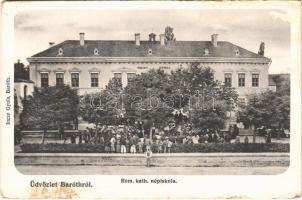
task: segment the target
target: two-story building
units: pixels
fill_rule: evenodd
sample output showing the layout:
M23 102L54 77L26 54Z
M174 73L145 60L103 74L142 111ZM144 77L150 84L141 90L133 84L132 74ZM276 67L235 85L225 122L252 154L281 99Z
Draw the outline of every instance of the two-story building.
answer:
M179 67L186 67L192 63L197 62L210 67L214 70L214 78L232 86L238 91L240 101L245 102L247 95L256 92L269 88L268 69L271 62L269 58L264 57L264 43L261 43L259 53L254 53L243 48L226 41L218 41L218 34L212 34L210 41L166 41L164 33L159 35L159 40L156 40L156 35L153 33L149 34L149 40L141 40L139 33L134 34L134 40L85 40L85 33L79 33L79 40L67 40L59 44L50 46L49 48L28 58L30 65L30 79L34 82L37 87L60 84L68 84L74 88L78 88L80 94L102 90L112 77L120 78L124 86L136 74L142 73L154 68L160 68L168 72Z

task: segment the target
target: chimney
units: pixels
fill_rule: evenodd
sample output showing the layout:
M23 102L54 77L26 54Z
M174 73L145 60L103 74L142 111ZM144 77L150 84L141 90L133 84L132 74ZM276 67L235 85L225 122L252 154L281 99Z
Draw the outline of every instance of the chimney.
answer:
M163 46L165 45L165 34L161 34L159 35L160 39L160 43L162 47Z
M85 42L84 35L85 37L85 33L81 32L80 34L79 32L80 40L80 46L84 46Z
M53 47L55 44L54 42L49 42L49 47Z
M156 40L156 34L152 33L150 33L149 36L149 41L151 42L155 42Z
M135 45L139 46L140 44L140 33L135 33Z
M212 34L211 37L211 41L213 46L216 47L217 47L218 34Z

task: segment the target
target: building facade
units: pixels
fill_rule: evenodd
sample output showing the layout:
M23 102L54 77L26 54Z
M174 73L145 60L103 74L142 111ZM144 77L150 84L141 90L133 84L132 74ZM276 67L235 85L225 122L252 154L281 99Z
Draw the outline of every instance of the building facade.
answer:
M85 40L85 34L81 32L79 40L67 40L57 45L53 45L46 50L32 56L28 60L30 64L30 79L34 82L37 87L51 86L59 84L69 84L72 88L77 88L80 94L99 91L103 89L112 77L120 78L125 87L130 79L137 74L153 69L162 69L169 72L178 68L188 67L190 65L197 62L214 70L214 79L221 81L235 88L239 95L239 101L246 101L246 96L252 93L256 93L269 88L269 80L268 70L272 59L264 57L264 45L262 42L258 53L254 53L243 48L226 41L218 41L218 34L212 34L210 41L166 41L164 34L159 35L158 42L154 33L149 34L149 40L140 40L140 34L136 33L132 41L89 40Z

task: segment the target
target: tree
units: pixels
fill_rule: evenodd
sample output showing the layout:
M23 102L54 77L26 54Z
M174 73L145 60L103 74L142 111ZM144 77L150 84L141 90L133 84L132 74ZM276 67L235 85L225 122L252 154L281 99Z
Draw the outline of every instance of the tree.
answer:
M276 91L280 93L285 95L289 95L290 93L290 75L288 74L274 74L276 75L272 75L271 74L272 78L276 84Z
M16 89L14 89L14 115L16 116L19 112L18 98L16 93Z
M227 118L226 113L234 109L231 105L237 102L238 95L234 88L229 87L224 85L220 82L214 80L214 73L212 69L208 67L203 66L198 63L194 63L187 68L179 69L171 73L171 78L172 86L171 90L173 94L181 94L183 98L181 99L178 98L175 104L175 108L181 108L189 113L189 118L194 127L203 129L206 128L223 128Z
M142 127L148 132L152 125L161 128L167 126L171 121L181 125L185 119L190 121L196 128L222 128L227 117L226 112L234 109L230 105L237 101L237 94L234 89L223 85L219 82L214 80L213 76L213 72L211 68L202 66L197 62L187 68L175 70L168 74L161 70L152 69L147 72L137 75L133 78L129 82L126 88L122 88L122 86L118 79L112 79L109 83L105 90L99 93L87 94L81 98L80 108L82 117L90 123L94 123L97 127L101 125L124 124ZM186 118L184 113L188 113Z
M173 28L169 26L168 25L165 29L165 37L166 41L174 41L177 39L175 38L174 37Z
M219 82L214 80L213 75L213 71L208 67L201 66L199 63L195 63L188 67L189 68L178 69L168 74L161 70L151 70L146 73L136 76L126 88L124 93L128 96L126 103L126 112L128 117L138 120L152 119L155 125L159 127L165 126L170 122L182 123L182 119L176 119L174 115L176 110L180 118L183 118L183 112L188 113L189 121L197 128L222 128L227 117L225 112L234 109L229 105L237 101L237 94L234 89L223 85Z
M14 79L17 80L23 79L24 80L29 80L29 69L28 67L24 67L26 66L18 60L18 62L16 63L14 63Z
M113 78L109 82L105 89L105 90L97 93L93 93L87 94L81 97L80 104L80 111L82 118L90 123L94 123L97 128L100 125L111 125L119 123L123 113L122 102L121 104L123 92L122 84L120 79Z
M246 106L242 105L239 114L238 120L242 122L247 126L254 125L256 128L261 126L265 126L269 128L277 127L280 128L289 128L290 124L290 99L289 90L285 87L284 89L277 92L269 91L262 92L261 94L254 94L249 97L248 103Z
M79 99L76 90L72 89L68 86L55 86L57 87L35 88L33 94L27 98L23 100L23 110L20 116L21 124L28 128L40 128L43 130L42 145L44 142L47 129L48 129L54 126L61 126L64 122L68 122L76 120L79 113L78 105L79 103Z
M170 91L171 87L169 79L169 75L162 70L157 70L153 69L149 71L136 76L127 86L125 89L125 102L126 116L130 122L134 123L136 121L144 121L145 123L159 125L168 120L172 117L173 108L166 99L171 93ZM148 130L151 127L147 127Z

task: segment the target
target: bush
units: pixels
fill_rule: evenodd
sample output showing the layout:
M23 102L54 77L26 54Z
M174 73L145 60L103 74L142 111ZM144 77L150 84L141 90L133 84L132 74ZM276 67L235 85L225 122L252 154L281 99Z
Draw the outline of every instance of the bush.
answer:
M204 143L200 144L178 144L172 146L172 153L197 153L231 152L289 152L290 146L289 144L279 143L272 143L268 144L264 143L252 143L246 144L242 143L238 144L228 143ZM23 144L21 147L23 153L104 153L104 146L97 144L98 145L88 144ZM156 146L153 146L153 151L156 152Z
M202 152L206 153L217 152L289 152L289 148L290 146L289 144L279 143L272 143L268 144L264 143L252 143L246 144L242 143L238 144L228 143L204 143L200 144L192 144L194 145L186 144L174 145L172 150L176 153L183 153Z

